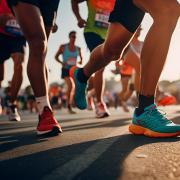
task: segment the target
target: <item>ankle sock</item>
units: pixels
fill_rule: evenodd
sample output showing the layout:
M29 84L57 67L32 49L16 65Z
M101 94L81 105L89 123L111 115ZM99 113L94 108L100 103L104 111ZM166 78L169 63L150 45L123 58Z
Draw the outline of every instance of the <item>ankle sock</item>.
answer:
M145 96L140 94L139 97L139 105L137 109L136 110L136 114L137 116L141 115L144 111L145 108L153 104L154 104L154 96Z
M52 108L51 108L48 96L44 96L40 97L36 97L37 106L39 113L39 114L43 114L42 113L44 109L44 107L49 107L52 111Z
M82 83L87 83L87 82L89 78L88 76L84 74L83 68L80 68L77 73L77 79Z

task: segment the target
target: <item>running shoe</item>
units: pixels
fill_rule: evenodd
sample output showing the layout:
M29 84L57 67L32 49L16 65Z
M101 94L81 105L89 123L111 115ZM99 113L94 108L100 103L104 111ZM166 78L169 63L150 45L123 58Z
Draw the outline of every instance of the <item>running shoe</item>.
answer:
M43 113L40 115L39 116L39 122L37 128L37 134L40 135L57 135L62 132L62 130L60 125L55 118L52 111L51 111L49 107L44 107Z
M136 116L136 109L135 111L132 123L129 127L129 131L134 134L141 135L143 135L151 137L174 137L180 135L180 125L174 123L166 118L165 113L160 112L160 111L155 104L153 104L145 108L144 113L139 116Z
M67 107L69 114L76 114L76 112L72 110L72 106L69 104Z
M78 81L77 77L77 73L79 69L80 68L78 68L74 66L70 69L70 77L72 77L74 81L75 85L75 91L74 100L77 107L82 110L87 108L86 93L87 83L82 83Z
M18 112L17 107L16 105L10 105L8 108L8 119L11 121L21 121L21 118Z
M100 102L100 104L99 102L96 106L96 118L104 118L109 116L110 114L105 104Z

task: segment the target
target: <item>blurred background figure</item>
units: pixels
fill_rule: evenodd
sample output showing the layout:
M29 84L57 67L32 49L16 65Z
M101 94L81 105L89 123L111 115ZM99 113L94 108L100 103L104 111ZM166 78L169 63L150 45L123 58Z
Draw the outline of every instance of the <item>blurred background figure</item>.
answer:
M162 91L159 86L157 86L156 95L156 102L158 106L162 106L173 105L177 104L177 100L175 96L174 96L169 93Z
M60 45L60 46L55 56L55 60L62 65L62 71L61 78L64 79L67 87L67 91L66 91L68 100L67 98L68 103L67 106L69 113L73 114L76 112L72 110L73 101L74 97L74 93L75 89L73 79L70 77L69 72L70 68L77 65L78 60L78 56L80 59L79 64L82 64L82 61L81 48L75 45L76 36L76 32L75 31L71 31L69 34L69 42L65 44ZM61 55L62 55L62 59L61 61L59 57Z
M116 73L120 72L121 78L122 89L119 95L119 97L122 107L125 112L129 112L129 110L127 106L127 100L130 98L134 91L135 91L137 96L138 96L140 88L140 57L143 44L138 38L139 38L142 29L143 28L139 27L136 32L130 44L126 49L121 59L116 62L116 70L111 72Z
M26 104L27 109L31 112L30 113L36 112L37 114L38 112L37 106L34 94L31 86L30 85L25 88L26 103L27 105Z
M72 9L76 17L78 26L81 28L84 28L84 36L87 46L91 53L97 46L98 46L104 42L109 24L108 20L109 18L110 13L114 6L115 0L108 0L110 1L104 0L71 0L72 4ZM99 118L103 118L109 116L110 114L105 103L103 98L104 94L105 82L103 75L104 71L104 67L94 74L94 77L92 82L97 102L95 106L96 108L96 117ZM81 16L79 10L79 3L83 3L81 2L87 2L88 13L88 17L85 21ZM92 101L91 97L88 101L90 104ZM101 61L101 59L98 60Z
M18 23L17 22L15 18L7 4L6 0L2 0L0 4L0 21L1 19L0 28L0 86L2 85L1 84L4 79L4 62L10 58L11 57L13 61L14 65L14 70L12 80L10 85L9 83L9 87L8 92L6 92L8 98L8 100L6 96L6 107L8 107L8 116L9 120L20 121L21 119L19 114L17 110L17 96L21 86L23 78L23 64L25 57L25 51L26 41Z

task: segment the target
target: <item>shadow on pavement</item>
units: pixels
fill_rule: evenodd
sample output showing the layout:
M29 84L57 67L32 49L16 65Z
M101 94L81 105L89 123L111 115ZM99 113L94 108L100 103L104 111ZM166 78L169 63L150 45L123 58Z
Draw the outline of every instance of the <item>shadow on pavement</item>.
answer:
M0 162L0 179L5 180L17 179L26 180L39 180L48 176L50 176L49 180L50 179L59 179L66 180L69 174L74 173L76 168L77 173L73 175L71 179L80 180L80 179L87 180L85 179L92 180L114 180L120 178L123 169L123 163L127 156L136 148L143 145L164 142L175 142L180 140L180 138L168 138L164 139L160 138L150 138L142 136L136 136L128 134L123 135L109 138L71 145L59 148L56 148L41 152ZM101 150L97 149L99 144L101 145ZM63 174L63 169L67 172ZM57 178L57 173L60 173L58 177ZM31 141L30 139L26 139L27 141ZM100 152L102 151L104 145L104 151ZM83 159L78 157L85 157ZM56 173L54 175L54 169ZM56 177L53 176L56 175Z

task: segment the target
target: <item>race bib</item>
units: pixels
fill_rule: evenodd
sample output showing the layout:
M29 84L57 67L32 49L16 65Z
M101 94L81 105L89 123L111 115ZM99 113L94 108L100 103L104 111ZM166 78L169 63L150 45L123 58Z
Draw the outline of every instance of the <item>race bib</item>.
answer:
M109 17L110 13L101 11L97 11L96 15L95 16L95 26L103 28L107 28L109 24L108 20L109 22Z
M7 32L7 33L12 35L15 36L23 36L23 34L21 30L19 25L15 19L10 19L12 20L8 20L5 27L5 32Z
M74 57L70 58L69 58L67 62L68 65L72 66L76 65L76 58L72 58Z
M91 0L91 2L92 6L96 9L95 22L95 26L103 28L107 28L109 24L109 19L110 13L113 9L114 8L115 0Z

